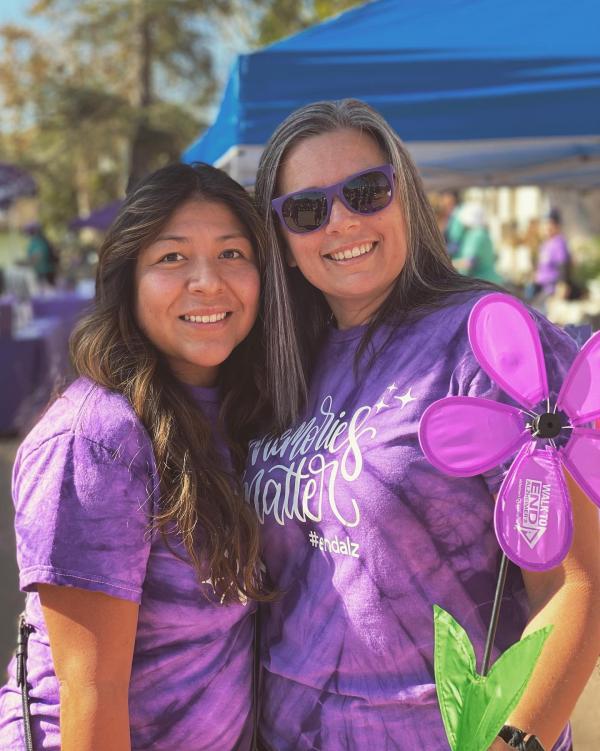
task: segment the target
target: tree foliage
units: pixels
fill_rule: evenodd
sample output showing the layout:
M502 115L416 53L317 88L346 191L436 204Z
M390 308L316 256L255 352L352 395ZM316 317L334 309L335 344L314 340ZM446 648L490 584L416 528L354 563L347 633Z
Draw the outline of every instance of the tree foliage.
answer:
M231 0L106 0L100 4L91 0L36 0L29 13L39 19L36 29L13 26L0 27L0 94L3 106L2 157L28 167L39 180L43 218L57 226L123 193L125 186L162 164L175 159L200 130L204 108L214 99L215 82L209 38L217 26L232 10Z
M295 33L353 7L364 4L365 0L271 0L268 4L259 27L258 44L262 46L271 43Z
M360 3L355 0L102 0L32 0L29 12L36 24L0 26L0 105L3 109L0 130L0 158L27 167L38 180L43 221L57 227L64 226L69 220L123 194L127 186L158 166L178 158L184 148L196 137L207 120L207 108L214 105L219 83L214 64L215 53L237 44L245 47L262 46Z

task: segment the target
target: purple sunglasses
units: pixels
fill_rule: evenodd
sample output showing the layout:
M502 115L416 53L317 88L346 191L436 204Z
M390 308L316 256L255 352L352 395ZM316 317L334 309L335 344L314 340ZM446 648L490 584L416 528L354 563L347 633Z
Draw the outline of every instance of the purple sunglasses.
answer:
M286 228L291 232L299 234L306 234L317 230L324 226L329 220L334 197L338 197L345 206L354 213L369 215L384 209L391 203L394 193L394 170L391 163L367 169L352 175L337 183L323 188L311 188L284 195L272 200L271 205Z

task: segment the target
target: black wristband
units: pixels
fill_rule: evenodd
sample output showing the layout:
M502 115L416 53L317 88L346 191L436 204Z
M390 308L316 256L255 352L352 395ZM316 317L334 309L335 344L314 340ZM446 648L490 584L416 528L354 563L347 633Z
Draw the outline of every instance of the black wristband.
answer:
M526 732L512 726L504 725L498 734L511 748L519 749L517 751L544 751L543 747L536 736L527 734Z

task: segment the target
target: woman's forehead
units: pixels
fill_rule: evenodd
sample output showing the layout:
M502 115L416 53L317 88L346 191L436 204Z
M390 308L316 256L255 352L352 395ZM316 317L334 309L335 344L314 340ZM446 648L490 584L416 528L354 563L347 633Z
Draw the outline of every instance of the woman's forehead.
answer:
M379 166L388 160L378 143L372 136L357 129L339 129L306 138L291 147L280 167L278 177L278 185L282 193L292 192L307 187L323 187L339 181L350 175L373 166Z

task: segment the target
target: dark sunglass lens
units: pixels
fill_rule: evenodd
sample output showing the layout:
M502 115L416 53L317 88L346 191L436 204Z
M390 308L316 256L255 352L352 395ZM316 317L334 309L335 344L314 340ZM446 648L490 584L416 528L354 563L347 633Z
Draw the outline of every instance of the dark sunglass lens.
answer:
M325 194L318 192L308 192L290 197L283 203L282 209L282 213L285 223L290 230L301 233L318 229L325 222L327 215L327 200Z
M349 180L343 187L343 194L349 206L356 212L366 214L376 212L386 207L390 202L392 195L392 187L388 178L382 171L372 171Z

